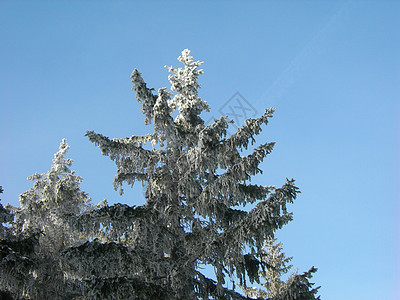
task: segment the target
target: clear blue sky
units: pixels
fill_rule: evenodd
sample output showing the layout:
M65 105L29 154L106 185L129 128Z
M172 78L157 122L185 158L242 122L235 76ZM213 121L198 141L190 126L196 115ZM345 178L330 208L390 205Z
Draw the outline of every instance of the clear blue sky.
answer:
M292 208L294 220L278 233L287 255L294 256L293 264L303 272L313 265L320 269L313 279L321 288L322 299L399 299L399 199L400 1L84 1L4 1L0 3L0 99L1 103L0 160L0 184L6 190L1 197L3 203L18 204L18 195L32 186L25 178L36 172L46 172L62 138L66 138L71 147L68 156L74 160L73 169L84 178L82 187L96 203L106 198L111 202L144 203L140 185L121 197L111 187L116 167L84 136L85 130L94 130L111 137L123 137L148 133L153 128L145 126L129 78L133 69L138 68L151 88L169 87L165 65L180 66L176 59L184 48L190 48L195 59L204 61L200 96L213 107L212 115L219 117L219 109L238 91L261 114L266 107L276 107L275 116L259 137L258 142L273 141L277 143L273 152L263 163L264 174L255 179L256 183L282 185L286 177L295 179L302 192Z

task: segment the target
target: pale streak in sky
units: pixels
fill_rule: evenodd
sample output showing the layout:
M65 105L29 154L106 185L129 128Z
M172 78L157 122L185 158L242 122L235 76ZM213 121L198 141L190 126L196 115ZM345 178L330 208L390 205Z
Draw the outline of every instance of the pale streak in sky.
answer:
M316 31L289 63L285 69L281 72L277 78L260 97L260 101L266 101L271 107L279 100L295 82L295 78L298 77L302 67L306 66L307 59L318 50L317 46L328 31L332 29L349 10L350 6L354 1L350 0L346 2L333 14L329 18L320 29Z

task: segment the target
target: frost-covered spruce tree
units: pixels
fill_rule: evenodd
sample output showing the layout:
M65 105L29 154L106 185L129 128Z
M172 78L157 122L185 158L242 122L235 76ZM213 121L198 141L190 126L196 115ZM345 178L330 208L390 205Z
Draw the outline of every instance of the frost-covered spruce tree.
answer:
M265 288L261 289L254 287L241 287L247 296L253 299L313 299L315 294L317 293L318 288L312 288L313 283L308 282L308 278L311 278L312 273L316 272L315 268L310 269L309 271L301 275L297 274L297 272L293 272L289 278L285 282L282 278L284 274L288 273L292 266L287 264L292 260L292 257L287 257L283 251L282 243L278 242L275 237L270 237L265 240L263 248L257 255L257 257L265 266L263 270L259 271L259 274L262 279L263 283L260 284Z
M58 152L54 155L53 164L49 172L42 174L35 174L27 179L34 181L33 187L24 193L20 195L20 207L6 206L7 218L3 218L2 222L6 222L10 225L3 232L0 244L1 249L0 262L0 290L7 291L16 299L69 299L82 294L80 284L65 277L65 273L61 267L62 261L62 252L69 248L81 244L89 238L71 227L64 216L72 215L77 216L87 208L90 200L85 192L81 191L79 185L83 179L69 169L73 160L64 157L69 147L63 139Z
M241 287L245 294L252 299L274 297L284 292L285 288L285 283L282 279L282 275L287 273L293 265L287 265L292 259L292 257L286 257L284 252L282 250L282 243L277 243L277 239L273 237L268 237L265 241L262 250L256 255L260 260L265 263L265 269L259 272L260 275L265 282L261 284L266 288L264 290L253 287Z
M136 182L144 183L146 203L139 207L119 204L112 206L105 205L87 215L86 226L88 231L92 220L99 220L95 228L103 228L103 234L95 243L87 243L71 252L71 257L81 257L85 264L81 265L82 272L95 268L93 272L99 276L86 280L97 290L115 291L124 296L122 289L131 290L134 285L140 285L143 298L156 287L169 299L245 299L246 297L226 288L225 280L227 276L242 286L246 286L246 281L259 282L259 271L264 270L267 264L259 257L266 239L273 237L275 231L292 220L292 213L287 211L287 203L292 203L299 192L293 180L289 180L280 188L250 184L251 177L262 172L259 165L272 150L274 143L268 142L255 147L250 155L241 155L243 150L254 144L256 136L272 116L275 109L267 109L260 118L246 120L244 125L228 137L227 130L230 121L224 116L207 126L200 115L203 111L209 111L209 105L198 96L201 61L194 61L187 48L178 59L183 64L183 68L166 67L170 73L171 93L162 87L156 95L148 88L139 71L135 69L131 76L137 99L141 104L146 124L152 124L155 130L147 135L111 139L94 131L87 132L88 139L100 148L103 155L109 156L118 167L114 182L115 189L119 188L121 193L123 184L132 185ZM214 266L217 282L207 278L199 269L202 264ZM314 293L305 294L299 289L299 299L314 299ZM257 204L249 211L239 209L247 204ZM97 270L94 266L103 266L105 271ZM279 295L273 299L289 299ZM118 283L119 292L113 284ZM110 260L110 265L102 265Z

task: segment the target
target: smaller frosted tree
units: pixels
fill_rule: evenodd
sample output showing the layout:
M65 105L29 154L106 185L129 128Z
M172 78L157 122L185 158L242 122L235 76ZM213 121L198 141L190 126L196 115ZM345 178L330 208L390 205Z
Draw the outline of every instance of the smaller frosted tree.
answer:
M261 285L265 287L265 290L258 289L254 287L249 287L241 286L242 289L249 298L268 298L276 296L282 293L285 289L285 282L281 279L283 274L284 276L293 265L287 265L293 257L286 257L282 249L282 243L277 243L277 239L273 237L269 237L265 242L263 247L258 256L260 261L264 262L264 270L259 272L261 278L263 278L265 282Z
M46 252L56 255L64 249L73 245L79 240L79 235L74 232L65 221L64 216L69 214L78 215L84 210L90 200L86 193L80 190L80 185L82 178L76 175L75 172L70 170L72 160L64 157L69 148L64 138L60 144L59 151L54 155L53 164L49 172L42 174L34 174L27 179L35 182L32 188L20 195L20 201L21 207L15 211L19 228L23 232L38 232L42 233L40 239L46 246Z
M253 287L240 286L248 298L256 299L314 299L315 295L317 292L318 288L311 288L314 284L309 282L308 279L312 277L311 274L317 271L314 267L300 276L297 271L293 272L285 282L282 278L292 267L289 263L293 257L287 257L283 251L282 243L277 241L276 237L270 237L265 240L263 248L257 255L259 260L262 261L265 268L258 273L264 282L261 284L265 289L260 289Z
M264 246L259 256L262 261L266 262L266 269L260 272L261 277L266 281L262 284L265 288L268 297L273 297L278 295L284 292L285 288L285 282L280 278L285 274L291 269L292 265L287 265L292 259L292 257L286 257L282 247L282 243L278 242L276 238L270 236L266 241Z
M83 179L70 170L72 160L64 157L69 148L65 140L62 140L58 152L54 155L53 164L49 172L42 174L34 174L27 179L34 182L33 187L19 196L20 207L6 206L7 213L12 212L15 220L7 219L11 225L8 229L7 235L3 235L1 243L0 270L0 289L7 290L17 298L28 297L34 299L53 299L70 298L77 294L74 290L74 285L64 279L64 273L60 267L60 254L67 248L81 243L85 237L74 231L65 219L66 215L70 214L79 215L86 207L90 199L85 192L81 191L79 185Z

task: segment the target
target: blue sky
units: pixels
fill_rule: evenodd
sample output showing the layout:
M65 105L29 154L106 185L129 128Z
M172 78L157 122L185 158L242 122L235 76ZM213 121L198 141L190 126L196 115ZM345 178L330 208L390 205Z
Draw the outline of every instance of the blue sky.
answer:
M399 19L400 3L394 1L140 1L0 1L0 93L1 109L0 184L5 189L1 202L18 205L18 195L32 186L25 178L36 172L46 172L62 138L66 138L71 147L68 156L74 160L73 168L84 180L82 187L96 203L106 198L111 202L144 203L140 185L120 196L111 187L116 168L84 135L87 130L94 130L110 137L123 137L151 132L152 128L144 125L140 108L131 89L130 74L134 68L139 69L148 85L157 89L168 85L166 65L180 66L176 58L188 47L196 60L204 61L200 95L214 110L203 118L221 116L219 111L236 92L240 93L260 115L266 107L276 107L275 117L259 136L257 142L273 141L277 143L271 155L261 164L264 174L255 178L254 183L282 186L286 177L295 179L302 193L290 208L294 213L294 220L278 233L288 256L294 256L293 263L302 272L315 265L319 270L313 279L320 287L322 299L399 299L399 183L400 23Z

